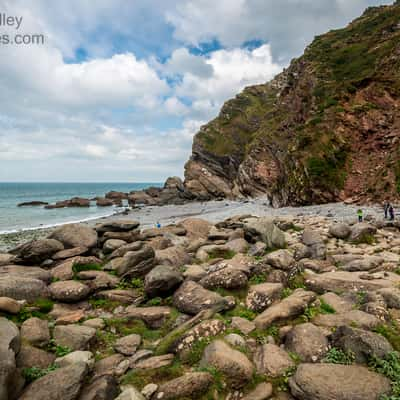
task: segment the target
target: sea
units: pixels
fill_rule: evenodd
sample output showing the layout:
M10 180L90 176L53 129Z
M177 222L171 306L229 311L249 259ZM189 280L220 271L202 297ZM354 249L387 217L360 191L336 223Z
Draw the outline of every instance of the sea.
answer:
M103 196L111 190L125 192L129 192L135 190L140 190L152 186L161 187L162 183L147 182L135 183L42 183L20 183L16 182L8 183L4 183L0 182L0 233L9 233L38 228L45 228L73 222L80 222L112 215L123 210L116 206L106 207L97 207L93 201L90 207L86 208L75 208L45 209L41 206L18 207L17 205L22 202L39 201L53 203L74 197L93 198L97 196Z

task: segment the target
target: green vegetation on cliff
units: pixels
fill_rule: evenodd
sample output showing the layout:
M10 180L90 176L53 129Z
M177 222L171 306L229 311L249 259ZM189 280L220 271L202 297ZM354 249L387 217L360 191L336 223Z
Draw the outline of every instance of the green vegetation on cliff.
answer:
M206 169L209 174L223 179L231 189L224 192L227 197L243 194L255 196L265 193L277 204L302 204L331 201L350 196L367 197L394 197L399 191L398 167L400 159L397 142L392 140L400 128L400 2L390 6L372 7L345 28L331 31L316 38L301 57L292 61L291 65L269 83L248 87L233 99L225 103L218 117L202 128L194 140L192 160L186 167L186 182L196 181L207 191L206 183L193 170L193 162Z

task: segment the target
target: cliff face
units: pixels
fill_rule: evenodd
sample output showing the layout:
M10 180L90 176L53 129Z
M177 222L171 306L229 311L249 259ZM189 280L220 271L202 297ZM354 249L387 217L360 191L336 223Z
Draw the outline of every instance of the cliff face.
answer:
M400 189L400 1L393 5L370 8L346 28L329 32L316 38L301 57L292 61L290 66L269 83L248 87L233 99L225 103L218 117L201 128L194 138L192 156L185 166L185 186L200 198L253 196L268 195L274 206L320 203L342 200L351 197L366 201L397 197Z

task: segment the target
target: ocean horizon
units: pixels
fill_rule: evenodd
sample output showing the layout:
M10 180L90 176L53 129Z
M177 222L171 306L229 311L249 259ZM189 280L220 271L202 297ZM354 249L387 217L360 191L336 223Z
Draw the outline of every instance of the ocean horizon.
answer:
M19 203L34 201L41 201L51 203L77 197L92 198L103 195L112 190L124 192L144 189L151 186L162 186L161 182L0 182L0 234L9 233L32 229L51 227L67 223L86 221L112 215L122 209L115 206L107 207L97 207L94 202L87 208L74 208L46 209L40 206L17 207Z

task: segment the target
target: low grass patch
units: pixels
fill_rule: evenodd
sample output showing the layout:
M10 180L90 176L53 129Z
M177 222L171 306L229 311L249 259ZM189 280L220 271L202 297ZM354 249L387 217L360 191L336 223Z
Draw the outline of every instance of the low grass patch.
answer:
M386 338L391 344L396 351L400 352L400 329L397 323L393 321L392 323L388 324L384 324L380 325L374 329L374 332L380 334Z
M392 387L392 391L391 395L382 395L379 400L400 400L400 353L396 352L392 352L387 354L385 358L381 359L374 357L372 357L369 363L369 367L375 371L387 377L391 382Z
M101 271L102 269L102 265L95 263L81 264L77 263L73 265L72 270L75 275L83 271L92 271L90 270Z
M34 367L26 368L22 369L22 375L25 379L27 384L28 384L40 378L57 369L57 365L50 365L50 366L44 369L38 367Z
M323 360L323 362L328 363L339 364L350 365L354 363L355 357L354 353L350 352L345 352L340 349L333 347L328 352Z

